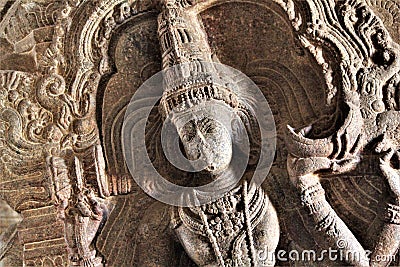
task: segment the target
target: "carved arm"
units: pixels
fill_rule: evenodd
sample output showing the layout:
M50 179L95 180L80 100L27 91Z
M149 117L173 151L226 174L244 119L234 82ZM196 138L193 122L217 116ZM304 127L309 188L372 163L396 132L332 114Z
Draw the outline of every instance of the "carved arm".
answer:
M400 246L400 170L392 168L390 165L390 161L395 152L391 149L380 161L380 168L388 183L390 191L393 197L393 202L388 204L387 208L387 212L385 220L385 224L379 238L371 258L371 266L388 266L392 260L391 256L396 254Z
M333 164L330 159L321 157L307 158L296 158L289 154L288 159L288 170L290 178L292 182L300 192L303 205L307 210L314 221L319 231L327 242L328 247L340 250L345 255L347 261L352 265L357 266L369 266L369 261L366 252L353 234L346 225L339 217L325 198L325 192L321 185L317 171L325 169L331 169ZM346 255L351 255L347 258Z

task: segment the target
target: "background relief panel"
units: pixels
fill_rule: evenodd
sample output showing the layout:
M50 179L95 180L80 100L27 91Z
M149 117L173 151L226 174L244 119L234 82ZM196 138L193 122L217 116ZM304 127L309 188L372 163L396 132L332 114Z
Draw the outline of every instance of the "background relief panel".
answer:
M400 2L396 0L67 0L53 1L0 0L0 266L224 266L399 266L400 260Z

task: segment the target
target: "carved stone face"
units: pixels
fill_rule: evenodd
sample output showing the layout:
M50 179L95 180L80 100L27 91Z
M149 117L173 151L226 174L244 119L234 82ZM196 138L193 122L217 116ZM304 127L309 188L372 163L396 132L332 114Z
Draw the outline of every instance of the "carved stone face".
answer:
M200 109L193 113L183 115L182 117L178 115L176 125L178 132L186 153L187 158L192 161L197 160L205 161L206 166L205 170L212 174L218 174L225 170L229 166L232 156L232 143L229 126L224 125L211 114L206 111ZM184 117L184 120L180 120Z

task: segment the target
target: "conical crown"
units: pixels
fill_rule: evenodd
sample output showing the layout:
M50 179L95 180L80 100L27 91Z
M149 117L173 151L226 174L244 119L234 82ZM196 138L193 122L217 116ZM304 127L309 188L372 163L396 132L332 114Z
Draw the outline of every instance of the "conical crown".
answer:
M173 110L177 111L181 111L191 107L199 103L212 99L224 101L229 105L233 107L237 106L237 97L231 89L217 81L219 74L212 62L213 55L207 40L207 36L202 23L197 14L186 1L170 0L166 0L163 5L163 9L158 18L158 32L162 55L162 64L164 72L164 92L161 100L162 112L166 115Z

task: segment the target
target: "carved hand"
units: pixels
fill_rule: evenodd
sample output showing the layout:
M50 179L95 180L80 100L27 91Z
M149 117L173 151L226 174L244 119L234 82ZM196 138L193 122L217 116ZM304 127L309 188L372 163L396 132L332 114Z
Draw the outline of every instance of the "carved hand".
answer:
M297 158L289 154L287 164L289 176L291 177L292 182L296 187L298 184L298 179L303 176L310 174L314 174L323 170L329 171L333 173L342 173L351 170L355 167L359 160L359 159L356 155L352 155L352 156L345 159L338 160L336 159L331 159L324 157L298 158Z
M396 169L392 167L390 162L394 155L399 153L391 149L380 159L380 168L388 183L389 187L389 189L395 199L396 203L395 204L399 205L400 203L400 169ZM399 162L400 164L400 160L397 154L396 158Z

